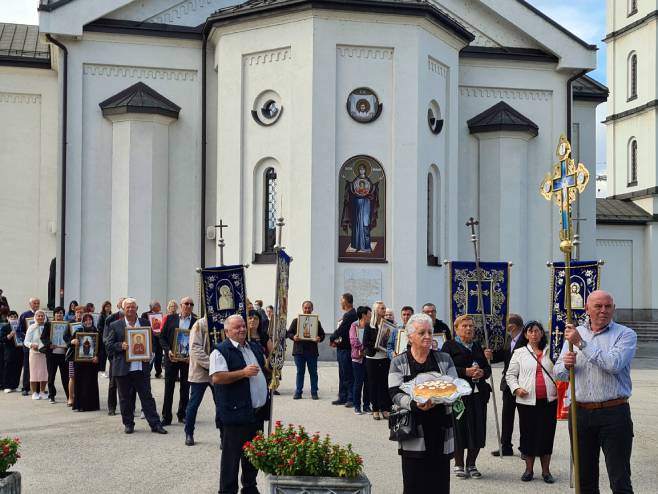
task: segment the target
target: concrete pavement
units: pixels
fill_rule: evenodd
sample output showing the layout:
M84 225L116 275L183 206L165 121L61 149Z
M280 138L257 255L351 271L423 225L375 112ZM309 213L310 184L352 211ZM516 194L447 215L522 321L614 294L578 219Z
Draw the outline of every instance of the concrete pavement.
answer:
M33 401L18 394L0 394L0 436L21 436L23 443L22 456L16 468L23 474L24 493L132 493L155 492L159 494L189 492L210 493L217 491L219 471L218 431L214 427L214 411L211 396L207 393L199 413L194 447L185 447L183 425L168 426L169 434L164 436L151 433L146 422L137 418L134 435L124 435L120 416L110 417L105 414L107 380L100 377L102 412L75 413L65 406L62 390L58 390L58 403L52 406L46 401ZM349 442L364 457L365 473L372 480L374 493L397 494L402 492L400 463L395 443L389 442L386 421L374 421L370 415L356 416L351 410L329 404L336 396L337 369L335 364L321 363L320 368L320 401L312 401L307 389L303 400L293 401L294 366L285 366L279 395L274 404L275 418L287 423L302 424L310 431L330 433L334 440L344 444ZM568 433L565 421L558 423L552 467L557 483L549 486L538 479L528 484L519 481L524 467L519 457L496 459L489 454L496 444L492 407L490 402L487 448L482 452L477 464L483 475L482 479L457 480L453 476L452 493L504 493L532 489L533 494L569 492ZM632 466L635 493L655 492L658 479L655 463L658 440L656 397L658 390L655 368L658 360L646 358L633 370L634 393L631 403L635 432ZM161 408L164 380L152 379L152 385L157 404ZM610 493L602 459L601 491ZM261 473L259 483L264 494L266 483ZM499 366L494 373L497 383L501 372ZM512 442L518 446L518 433Z

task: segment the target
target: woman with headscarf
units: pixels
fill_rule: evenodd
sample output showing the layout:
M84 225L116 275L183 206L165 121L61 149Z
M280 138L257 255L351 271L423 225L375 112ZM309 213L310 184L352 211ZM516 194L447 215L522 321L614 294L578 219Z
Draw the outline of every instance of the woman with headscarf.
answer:
M72 406L74 411L95 411L100 409L99 398L98 376L99 368L98 364L99 360L97 354L89 361L73 361L74 373L75 378L74 385L73 401ZM93 316L87 312L82 318L83 327L73 335L69 343L74 352L78 351L78 347L83 344L77 335L82 332L98 334L98 330L94 325Z
M454 340L445 341L442 351L450 355L453 361L459 377L469 382L474 392L470 395L461 397L465 409L460 417L456 419L455 465L454 470L457 477L463 479L470 478L478 478L482 476L475 465L480 449L485 446L486 436L486 419L487 405L491 392L491 388L486 380L491 374L491 368L488 360L491 356L491 350L483 350L478 342L474 340L475 336L474 319L468 315L463 315L456 318L454 325L456 336ZM468 450L465 465L464 462L464 450Z
M46 314L42 309L35 312L35 320L27 330L23 345L29 349L30 386L33 400L47 399L46 387L48 380L48 374L46 357L45 352L45 346L41 340L41 336L44 326L47 321Z
M363 345L365 356L365 362L368 386L369 386L369 396L373 412L373 419L378 420L382 418L388 418L391 407L391 402L388 390L388 376L390 364L386 351L377 347L377 337L381 324L385 319L386 306L383 302L378 301L373 304L370 324L365 329L363 339Z

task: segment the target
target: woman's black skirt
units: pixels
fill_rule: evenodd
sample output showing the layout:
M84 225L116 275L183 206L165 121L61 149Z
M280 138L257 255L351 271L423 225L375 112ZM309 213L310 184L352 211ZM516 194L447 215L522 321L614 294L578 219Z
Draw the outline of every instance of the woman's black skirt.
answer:
M556 425L557 400L549 402L545 399L541 400L537 400L536 406L529 405L517 404L520 428L520 450L524 455L535 457L552 454Z
M464 411L459 419L455 420L455 449L479 449L484 447L486 442L486 422L488 394L479 392L466 396L461 397L465 407Z

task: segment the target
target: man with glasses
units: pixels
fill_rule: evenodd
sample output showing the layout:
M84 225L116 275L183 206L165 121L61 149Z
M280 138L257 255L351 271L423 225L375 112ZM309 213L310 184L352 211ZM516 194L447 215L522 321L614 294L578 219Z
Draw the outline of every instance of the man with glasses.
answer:
M192 313L194 305L192 297L186 296L180 300L180 314L175 314L168 316L164 327L159 336L160 344L164 352L164 361L165 379L164 398L162 411L163 425L170 425L172 421L172 411L173 397L176 379L180 380L179 403L177 413L178 423L184 423L189 396L189 386L188 377L189 363L185 361L180 361L175 358L174 351L174 340L176 328L190 330L196 321L196 317Z
M452 339L452 335L448 326L448 325L436 317L437 311L435 304L431 303L425 303L422 308L422 312L427 315L432 319L433 325L433 334L441 334L444 336L444 340L447 341Z

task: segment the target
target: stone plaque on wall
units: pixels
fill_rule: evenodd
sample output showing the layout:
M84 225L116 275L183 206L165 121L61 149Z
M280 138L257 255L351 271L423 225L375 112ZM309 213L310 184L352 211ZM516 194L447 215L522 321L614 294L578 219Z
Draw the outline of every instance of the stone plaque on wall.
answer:
M382 300L382 274L380 270L374 269L347 269L344 273L344 292L352 293L354 300L354 307L365 305L372 307L375 301Z

